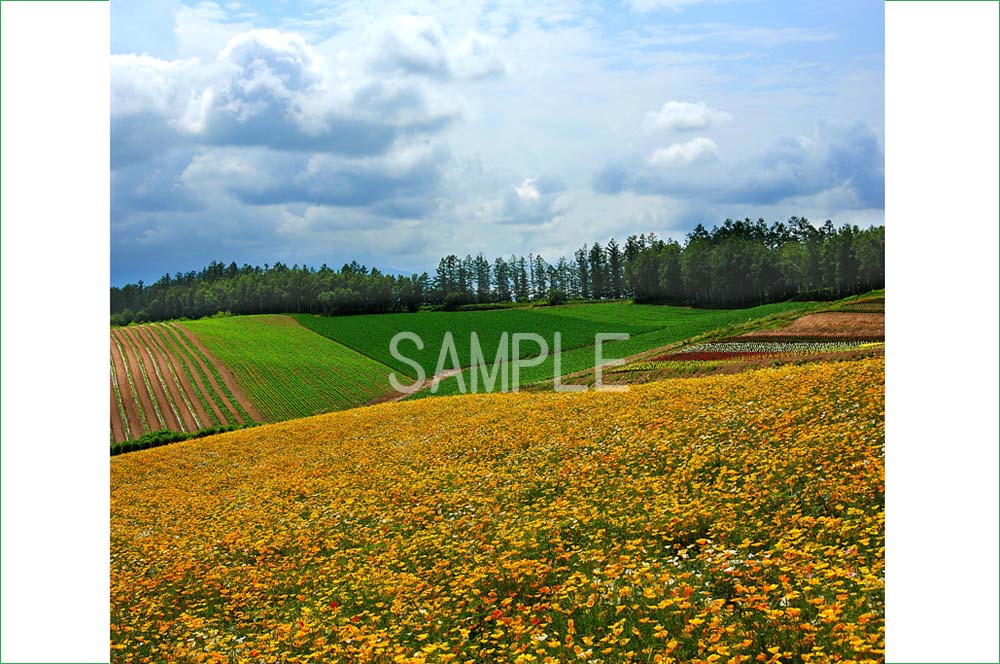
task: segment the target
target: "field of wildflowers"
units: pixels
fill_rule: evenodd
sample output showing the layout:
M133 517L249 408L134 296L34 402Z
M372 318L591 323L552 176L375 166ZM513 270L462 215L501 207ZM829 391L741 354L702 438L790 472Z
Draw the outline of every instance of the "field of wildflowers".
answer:
M884 619L884 360L873 358L634 386L626 393L529 393L476 395L385 404L244 430L111 458L111 662L818 662L883 660Z

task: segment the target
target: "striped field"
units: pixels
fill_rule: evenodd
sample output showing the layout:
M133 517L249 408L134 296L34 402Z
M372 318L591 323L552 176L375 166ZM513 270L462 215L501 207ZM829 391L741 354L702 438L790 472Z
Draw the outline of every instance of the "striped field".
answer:
M113 329L110 334L111 422L111 442L116 443L136 439L144 434L161 430L191 432L213 427L244 424L263 420L258 411L247 398L227 369L205 350L192 334L178 324L154 324Z
M363 405L391 391L388 380L390 367L305 328L291 317L282 315L257 315L197 320L183 323L184 327L193 333L208 351L233 372L238 384L256 406L267 422L306 416Z

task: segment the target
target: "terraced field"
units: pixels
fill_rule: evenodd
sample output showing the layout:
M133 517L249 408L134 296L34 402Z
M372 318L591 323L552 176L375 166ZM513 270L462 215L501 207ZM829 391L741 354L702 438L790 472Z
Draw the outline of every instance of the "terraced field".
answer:
M243 424L261 420L260 415L220 362L209 353L183 328L175 324L153 324L113 329L110 335L111 413L111 443L137 439L147 433L163 430L191 432L214 427Z
M177 325L191 332L208 353L219 359L233 374L239 387L259 410L263 421L275 421L317 414L361 405L391 390L387 378L391 368L307 329L287 315L256 315L190 321Z

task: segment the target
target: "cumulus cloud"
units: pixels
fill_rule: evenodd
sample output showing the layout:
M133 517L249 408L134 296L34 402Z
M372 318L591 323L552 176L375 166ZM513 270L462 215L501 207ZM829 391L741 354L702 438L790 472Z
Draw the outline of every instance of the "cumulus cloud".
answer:
M277 149L330 152L351 155L383 154L400 138L438 133L456 118L455 110L433 106L422 90L404 82L363 81L350 86L328 77L321 58L299 35L271 30L252 30L233 37L210 65L200 66L197 60L167 62L146 56L112 55L112 159L113 167L153 156L168 145L192 144L222 146L265 146Z
M260 148L215 150L195 157L179 176L179 181L207 201L222 192L236 199L239 203L258 206L297 203L343 207L370 207L389 217L413 217L427 212L436 205L439 185L448 156L444 150L417 145L383 155L364 157L346 157L341 155L280 152Z
M112 54L111 73L113 280L197 268L209 260L312 262L367 261L382 267L432 268L440 253L571 252L581 236L597 239L650 230L686 229L685 224L728 216L801 214L838 219L878 218L882 197L880 137L876 132L846 128L811 131L820 119L860 120L874 128L882 122L883 49L878 30L867 32L816 66L804 61L799 47L759 53L776 45L819 42L836 36L829 21L801 27L766 16L710 11L689 7L703 0L626 0L636 10L564 0L542 7L532 4L425 2L403 8L373 3L290 3L280 11L258 0L116 0L112 12ZM690 21L647 21L638 11L681 10ZM877 26L883 19L881 9L867 8L856 18ZM727 131L728 111L739 117L740 132ZM760 105L762 86L772 103Z
M656 167L671 167L682 166L715 158L718 152L718 145L710 139L703 137L698 137L690 141L673 144L667 147L654 150L647 160L648 165Z
M564 202L561 195L566 189L565 183L555 178L549 177L526 177L518 184L508 190L504 195L498 221L508 224L541 224L550 220L561 211Z
M732 115L724 111L712 108L701 102L695 103L683 101L667 101L660 110L648 113L644 119L643 126L644 130L649 133L663 130L682 131L704 130L716 125L732 120Z
M495 53L493 40L488 36L471 30L462 38L456 41L448 38L440 24L430 17L414 15L401 15L389 20L382 28L371 58L372 66L378 71L425 76L442 80L455 78L470 79L479 79L502 75L505 71L504 64Z
M861 124L839 125L824 124L813 135L779 139L764 150L743 160L730 163L719 160L703 160L697 168L683 169L661 167L672 162L694 164L700 160L687 158L701 153L690 143L655 151L652 156L661 155L661 160L626 158L608 163L594 174L592 184L595 191L602 193L632 192L675 196L729 203L766 205L836 190L842 206L848 208L880 208L884 206L884 156L881 144L873 129ZM713 152L706 144L702 151Z

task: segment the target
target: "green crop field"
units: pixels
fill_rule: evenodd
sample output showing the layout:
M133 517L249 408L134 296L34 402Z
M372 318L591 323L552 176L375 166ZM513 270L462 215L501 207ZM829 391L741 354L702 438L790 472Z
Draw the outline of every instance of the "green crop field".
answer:
M412 314L390 314L346 317L294 316L302 325L384 363L407 376L417 377L413 367L394 358L389 351L390 340L397 332L408 331L417 334L425 344L423 350L418 350L412 342L404 341L398 346L402 354L418 362L429 376L434 373L443 340L447 331L452 333L460 363L464 366L469 364L472 331L476 333L481 347L488 358L494 357L503 333L536 333L545 338L551 350L554 332L560 332L562 350L593 344L595 332L647 332L662 324L634 305L622 303L601 304L454 312L424 312ZM520 356L531 357L538 353L537 345L525 343Z
M524 385L552 378L554 369L552 351L555 331L561 335L561 375L593 367L595 334L600 333L629 333L628 341L609 341L604 344L604 356L613 358L636 354L720 328L776 314L808 309L816 305L809 303L782 303L737 310L709 310L656 305L640 305L624 302L607 303L470 312L430 312L349 317L294 316L302 325L379 361L406 376L416 377L413 367L392 357L389 350L390 339L399 331L411 331L424 341L424 349L419 351L411 341L400 342L399 349L404 356L418 362L428 377L434 374L445 333L449 331L453 334L459 362L463 366L470 365L470 333L476 332L487 363L492 363L503 333L533 332L546 339L550 356L539 365L521 369L520 382ZM459 393L458 377L442 381L436 391L439 395ZM536 344L526 341L520 352L522 358L533 357L539 351ZM469 371L462 375L467 388L469 384Z
M266 420L277 421L357 406L386 393L390 389L386 378L391 368L310 331L286 315L256 315L188 321L181 324L194 334L208 350L232 371L241 387Z
M605 360L630 356L680 341L711 331L777 314L813 308L813 303L779 303L738 310L703 310L657 305L639 305L622 303L616 305L623 320L644 321L657 320L655 327L631 334L628 340L605 342L602 346L602 355ZM592 337L589 345L564 350L560 359L559 375L564 375L594 367L595 349ZM520 385L524 386L552 379L555 373L554 358L550 355L546 360L536 366L521 368L519 372ZM470 370L464 370L461 379L455 377L444 380L436 387L436 395L448 395L461 393L464 382L465 391L471 391ZM611 317L614 310L592 312L600 317ZM413 395L419 397L430 396L429 390ZM579 316L582 312L570 312L567 318ZM482 378L478 379L477 391L482 391ZM597 307L610 305L590 305Z

